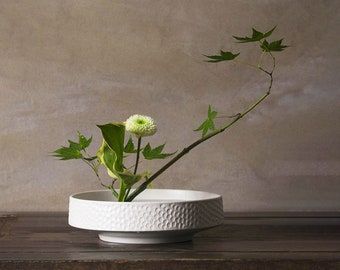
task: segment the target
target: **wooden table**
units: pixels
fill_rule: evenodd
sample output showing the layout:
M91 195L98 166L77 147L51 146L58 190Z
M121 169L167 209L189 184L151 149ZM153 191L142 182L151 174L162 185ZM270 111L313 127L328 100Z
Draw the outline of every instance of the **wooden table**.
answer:
M109 244L99 241L96 232L71 228L67 223L67 215L63 213L23 213L12 215L0 215L0 269L92 269L122 269L126 270L133 269L163 270L170 269L180 270L185 269L205 270L224 269L257 269L261 270L300 269L340 269L340 217L332 216L316 218L306 216L298 218L287 217L260 217L255 215L243 217L233 215L225 216L224 225L199 233L192 242L158 245L127 245Z

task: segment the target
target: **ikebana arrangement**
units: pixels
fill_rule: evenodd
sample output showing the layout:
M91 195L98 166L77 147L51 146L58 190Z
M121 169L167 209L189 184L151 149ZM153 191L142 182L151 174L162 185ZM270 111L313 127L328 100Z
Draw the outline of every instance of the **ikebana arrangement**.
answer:
M100 234L101 239L107 241L139 243L145 242L149 243L168 242L183 240L183 235L160 240L158 236L152 239L142 241L134 236L124 234L125 241L116 232L147 232L151 231L158 232L162 230L170 231L177 230L182 231L195 230L219 224L222 213L222 198L211 194L174 192L169 190L153 190L147 189L153 181L190 151L206 141L227 130L251 112L269 96L273 85L276 60L274 53L282 51L289 46L283 44L283 39L269 40L276 27L262 33L252 27L252 35L243 37L233 36L237 43L254 43L260 51L258 61L254 63L239 62L240 52L222 51L215 55L204 55L207 63L234 62L241 63L258 71L268 77L268 87L260 97L243 110L228 116L219 116L229 119L223 126L216 127L215 121L219 113L209 104L206 118L194 131L202 133L198 139L180 151L170 153L164 152L165 143L155 147L146 139L156 134L157 126L152 117L135 114L131 116L123 122L114 122L97 126L101 131L103 139L96 155L90 154L86 151L92 141L92 137L87 138L78 131L78 142L69 140L69 146L64 146L54 151L54 156L62 160L78 159L86 163L93 171L102 186L109 192L112 199L108 198L108 193L88 193L79 196L71 197L70 206L73 210L70 216L70 224L77 227L115 232L114 235ZM89 218L88 205L84 206L78 205L79 201L84 200L94 201L94 196L99 201L123 202L126 207L115 204L111 204L114 214L111 218L116 221L106 226L96 223ZM184 201L175 212L182 212L181 216L170 215L171 222L164 220L168 225L164 227L163 223L157 226L152 223L162 211L163 204L161 198L167 198L176 202ZM142 200L159 200L157 213L153 215L151 209L148 215L149 221L145 223L145 215L139 216L142 208L135 211L126 208L132 201L136 205ZM158 159L169 159L163 166L153 173L146 171L139 172L138 168L142 158L147 161ZM207 208L207 201L215 202L210 206L216 209L216 215L210 218L202 217L202 210L198 211L197 205L189 205L195 201L204 201ZM104 183L99 171L100 166L104 166L111 179L110 183ZM268 68L263 64L265 56L271 59L271 64ZM133 154L135 163L131 166L126 164ZM102 211L99 205L97 211L92 212L92 216ZM81 225L85 218L90 225ZM165 208L170 207L167 213L172 209L173 205L167 204ZM139 220L143 220L143 226L139 225ZM143 205L144 209L150 207ZM134 220L132 226L130 220ZM212 211L207 211L207 215ZM210 223L205 221L210 219Z

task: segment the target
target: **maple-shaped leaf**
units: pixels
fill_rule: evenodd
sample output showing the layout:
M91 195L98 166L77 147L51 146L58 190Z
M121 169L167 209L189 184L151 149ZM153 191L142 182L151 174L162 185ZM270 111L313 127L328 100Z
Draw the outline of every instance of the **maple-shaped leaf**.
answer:
M61 160L79 159L83 158L83 156L79 150L71 147L62 147L52 152L54 153L53 156L58 158Z
M73 141L69 140L68 141L70 145L69 147L74 149L83 150L89 146L91 144L92 140L92 136L89 138L88 139L78 131L77 133L78 135L78 143Z
M127 153L137 153L137 149L136 149L134 144L132 138L130 137L127 143L124 148L124 152Z
M227 61L235 59L240 53L234 54L233 53L228 51L224 51L220 50L220 55L203 55L206 57L212 60L206 60L206 62L210 62L214 63L223 61Z
M202 137L204 137L208 132L210 129L211 131L215 130L215 128L214 119L215 119L217 115L217 111L212 110L211 105L209 105L208 110L208 115L206 120L196 129L193 131L202 131Z
M264 40L261 45L262 50L266 52L276 52L281 51L290 46L284 45L282 43L283 39L281 39L269 43L267 40Z
M259 41L265 38L270 36L274 30L275 30L276 26L270 30L264 33L261 32L256 30L255 28L252 28L252 36L250 37L246 36L244 37L232 36L239 42L237 43L242 43L255 42Z
M79 144L82 150L86 148L91 144L92 140L92 136L89 138L87 138L78 131L77 134L78 132L78 138Z
M69 146L67 147L63 146L52 153L54 153L53 155L61 160L80 159L85 158L81 152L83 150L88 147L91 143L92 141L92 137L88 138L87 138L78 131L78 143L70 140L68 140L69 144ZM95 158L89 157L91 158L87 158L85 159L91 160Z
M142 153L145 159L149 160L156 159L164 159L176 153L177 152L169 153L162 153L163 149L164 149L165 143L154 148L153 149L149 143L144 147Z

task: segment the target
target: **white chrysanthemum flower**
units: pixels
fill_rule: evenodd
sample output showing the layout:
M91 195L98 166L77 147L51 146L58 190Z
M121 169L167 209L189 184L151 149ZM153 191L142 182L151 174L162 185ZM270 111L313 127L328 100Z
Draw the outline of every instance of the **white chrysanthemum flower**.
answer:
M125 124L126 130L134 134L138 137L141 137L150 136L156 133L157 129L157 127L154 121L151 117L147 116L139 115L136 114L131 116L126 120Z

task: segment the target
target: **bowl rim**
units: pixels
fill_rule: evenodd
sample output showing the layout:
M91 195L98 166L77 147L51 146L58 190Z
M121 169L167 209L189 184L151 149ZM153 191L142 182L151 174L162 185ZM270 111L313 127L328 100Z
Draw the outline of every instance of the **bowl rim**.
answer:
M86 203L96 203L114 205L131 205L160 204L165 204L174 203L178 204L187 203L192 202L190 203L208 201L222 199L222 196L218 194L210 192L197 190L181 189L150 189L148 190L157 191L170 191L174 192L179 191L184 192L182 191L189 192L197 192L206 193L209 198L201 199L195 199L175 200L177 199L163 201L159 200L159 201L155 200L151 201L139 201L125 202L111 201L97 200L93 200L78 198L75 196L82 195L87 193L91 193L112 192L109 190L93 190L75 193L74 193L69 196L69 200L76 201L80 201ZM132 192L135 189L131 189Z

